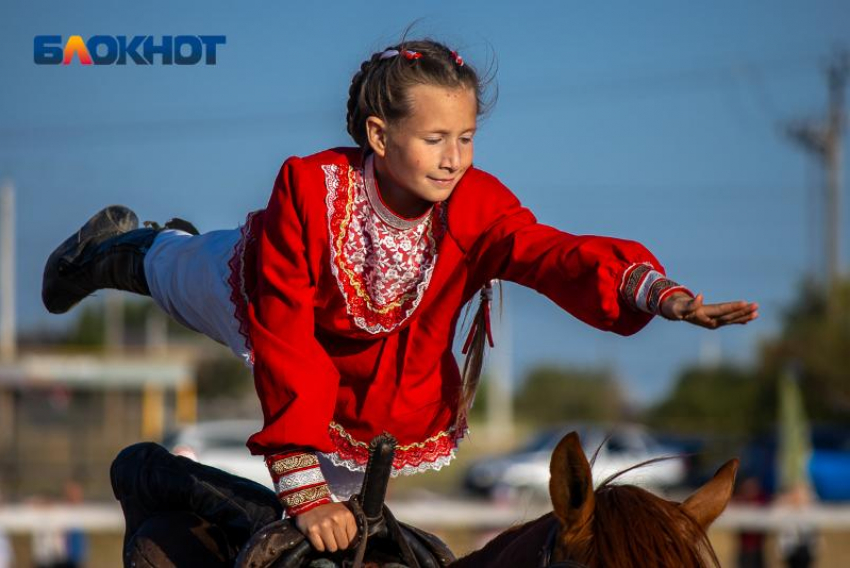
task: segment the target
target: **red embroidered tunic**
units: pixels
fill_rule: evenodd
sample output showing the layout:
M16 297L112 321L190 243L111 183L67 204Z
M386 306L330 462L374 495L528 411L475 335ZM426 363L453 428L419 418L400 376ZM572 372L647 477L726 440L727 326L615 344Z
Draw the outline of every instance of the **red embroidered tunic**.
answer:
M367 459L367 443L384 430L399 440L393 473L407 473L440 467L449 461L463 432L453 430L462 380L452 350L456 325L464 305L491 279L505 279L533 288L582 321L600 329L629 336L647 324L663 296L677 288L663 277L663 268L649 251L636 242L597 236L575 236L541 224L496 177L470 167L446 202L435 204L422 218L406 220L392 213L381 200L368 159L357 149L333 149L304 158L289 158L282 166L267 208L249 216L239 248L232 261L234 302L253 353L255 379L265 418L264 428L249 439L251 452L268 456L288 447L313 448L350 469L362 469Z

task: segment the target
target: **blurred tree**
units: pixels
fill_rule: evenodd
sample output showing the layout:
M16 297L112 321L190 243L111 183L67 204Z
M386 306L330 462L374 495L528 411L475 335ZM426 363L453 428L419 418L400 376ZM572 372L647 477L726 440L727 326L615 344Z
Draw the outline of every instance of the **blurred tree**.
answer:
M786 311L783 328L778 338L765 344L760 357L761 374L776 377L790 367L797 371L807 411L814 421L850 425L850 280L843 280L834 291L837 296L834 312L829 312L827 299L821 288L816 287L810 283L804 283L796 300Z
M202 400L209 400L221 398L228 399L238 399L246 395L253 397L253 378L251 370L246 366L244 362L229 353L225 353L221 355L203 359L199 362L196 372L198 397Z
M70 329L66 338L67 343L77 346L86 347L103 347L105 340L105 331L104 310L101 304L92 305L88 303L81 311L75 323Z
M71 327L65 337L65 343L73 346L94 348L98 349L104 347L105 337L105 311L103 302L90 302L77 308L79 314L77 320ZM129 300L123 303L124 313L124 332L128 344L140 344L144 343L146 322L152 311L159 309L152 300L146 298ZM169 336L173 337L193 335L197 333L192 331L166 316Z
M728 365L708 368L694 367L684 369L668 397L646 412L646 421L655 428L682 434L746 434L758 428L762 413L753 412L755 408L763 404L772 411L776 405L765 399L762 385L753 372Z
M469 412L469 420L475 422L479 422L486 419L486 408L489 386L492 379L490 375L486 372L482 374L481 379L478 385L473 405Z
M532 424L551 424L574 420L579 421L609 422L623 419L627 410L624 395L620 385L610 372L603 370L562 368L553 366L540 366L531 370L518 392L515 401L517 418Z
M725 435L750 435L765 431L775 426L779 379L792 368L798 376L806 411L813 422L850 426L850 300L850 281L844 281L836 288L838 312L827 312L828 303L822 289L809 282L803 282L796 298L784 313L782 328L777 336L764 341L753 369L725 365L714 368L691 367L682 371L668 397L647 411L646 420L656 427L686 433Z

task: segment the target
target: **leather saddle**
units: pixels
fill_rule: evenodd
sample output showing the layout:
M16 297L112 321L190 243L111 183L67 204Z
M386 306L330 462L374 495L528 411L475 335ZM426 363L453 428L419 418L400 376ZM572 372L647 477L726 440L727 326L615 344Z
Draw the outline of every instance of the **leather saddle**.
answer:
M357 521L358 532L355 541L349 549L332 553L320 553L314 550L308 540L295 526L291 518L273 522L256 532L242 549L235 563L235 568L361 568L367 565L389 568L442 568L455 561L455 557L447 546L435 535L396 520L384 502L396 445L395 439L387 433L374 438L370 445L370 455L361 492L346 503Z

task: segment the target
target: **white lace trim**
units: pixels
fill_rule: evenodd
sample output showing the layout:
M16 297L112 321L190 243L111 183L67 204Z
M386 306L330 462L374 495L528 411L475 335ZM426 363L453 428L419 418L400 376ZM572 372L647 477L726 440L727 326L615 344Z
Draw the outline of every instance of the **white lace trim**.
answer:
M449 464L455 457L460 441L469 433L469 427L465 425L459 434L453 426L448 432L439 434L421 443L404 445L397 452L409 451L412 447L425 445L431 440L444 436L452 436L451 442L452 446L447 455L440 456L434 460L421 463L417 465L406 465L400 468L392 467L391 472L391 477L397 477L401 475L411 475L431 470L438 471ZM355 458L344 458L340 456L340 452L317 452L318 455L331 462L334 466L343 467L352 472L365 472L366 464L360 464ZM332 423L332 428L337 430L350 445L368 448L368 443L353 439L341 426Z
M345 300L347 312L357 327L373 334L392 332L409 319L419 305L429 285L437 260L437 243L432 226L434 222L445 223L445 214L434 215L430 213L412 223L409 228L400 229L386 222L375 209L367 194L363 170L354 170L334 165L323 165L327 194L325 200L328 218L331 271ZM341 189L341 175L350 175L352 187L348 188L351 193L349 201L350 224L343 235L340 227L334 227L335 202ZM373 321L379 319L381 312L386 313L395 309L392 304L410 302L393 322L367 321L367 314L355 312L353 299L346 285L356 288L364 301L358 304L359 310L370 313ZM341 273L340 265L349 266L352 274Z
M229 277L225 280L227 287L233 294L237 294L245 307L251 304L247 289L245 272L246 255L250 242L257 238L251 232L252 221L258 212L254 211L248 214L244 223L238 228L240 235L234 246L228 262ZM254 354L246 322L242 319L248 315L239 316L240 308L236 303L236 299L232 294L230 299L234 318L238 325L237 331L245 348L237 353L243 360L246 366L253 370L254 364ZM233 272L238 268L237 281L233 281ZM236 353L238 349L231 349Z
M438 471L455 459L458 446L459 438L454 441L454 447L449 454L441 457L432 462L424 462L416 466L410 465L406 465L399 469L393 468L391 471L391 477L395 478L401 475L407 476L425 472L431 470ZM356 460L343 458L335 453L320 453L337 467L344 467L350 471L357 472L365 472L366 466L358 464Z

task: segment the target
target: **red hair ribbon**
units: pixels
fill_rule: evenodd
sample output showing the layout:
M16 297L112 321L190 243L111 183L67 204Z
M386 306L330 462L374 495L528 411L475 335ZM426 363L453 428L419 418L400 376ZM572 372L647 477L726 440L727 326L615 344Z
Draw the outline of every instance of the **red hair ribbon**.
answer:
M457 65L462 67L464 65L464 61L462 57L455 51L451 51L451 54L454 60Z
M422 54L418 52L414 51L407 50L403 52L405 58L409 60L414 60L422 58Z

